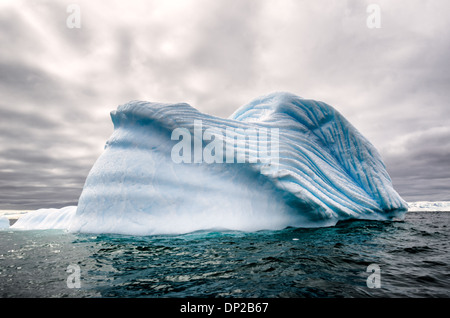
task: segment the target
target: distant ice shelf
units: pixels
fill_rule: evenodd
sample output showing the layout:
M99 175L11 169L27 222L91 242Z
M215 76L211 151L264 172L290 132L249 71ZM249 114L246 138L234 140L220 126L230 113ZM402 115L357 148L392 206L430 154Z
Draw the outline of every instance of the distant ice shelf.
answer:
M379 154L372 144L334 108L322 102L304 98L288 93L273 93L256 99L238 109L229 118L225 119L205 114L185 103L169 104L133 101L118 107L111 115L115 131L106 143L105 149L92 168L87 178L77 207L70 207L57 211L49 209L31 212L35 216L21 217L11 228L65 228L72 232L113 233L143 235L181 233L209 229L223 229L249 231L281 229L287 227L310 227L333 226L340 220L356 219L385 220L403 217L409 206L396 192ZM262 148L265 156L256 156Z
M427 211L433 212L435 211L439 211L450 212L450 201L418 201L414 202L408 202L408 211L414 212Z

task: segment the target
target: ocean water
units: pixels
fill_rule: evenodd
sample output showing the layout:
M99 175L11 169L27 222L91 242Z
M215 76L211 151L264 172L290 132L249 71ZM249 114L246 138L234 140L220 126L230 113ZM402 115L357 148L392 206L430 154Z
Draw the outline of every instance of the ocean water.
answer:
M312 298L371 297L413 297L422 298L450 296L450 212L416 212L407 214L404 221L387 222L383 221L353 221L338 223L335 227L308 229L287 228L279 231L262 231L251 233L219 231L204 231L180 235L136 236L74 234L56 230L25 231L15 230L0 230L0 297L6 298L31 297L118 297L122 298L149 297L157 298L204 297ZM380 271L367 271L373 263ZM376 280L380 284L372 286Z

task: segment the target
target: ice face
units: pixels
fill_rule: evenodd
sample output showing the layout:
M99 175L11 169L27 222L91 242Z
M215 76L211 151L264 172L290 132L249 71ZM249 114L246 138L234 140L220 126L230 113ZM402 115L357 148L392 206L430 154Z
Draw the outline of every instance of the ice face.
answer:
M35 211L29 212L19 218L12 226L12 228L19 229L27 230L50 229L68 229L74 216L76 212L77 208L76 206L69 206L59 209L54 208L48 209L40 209Z
M227 120L202 113L187 104L163 104L135 101L120 106L110 114L114 125L114 132L107 142L103 153L97 160L89 174L79 200L77 211L70 223L69 230L82 232L136 234L141 235L188 232L197 230L220 228L249 231L267 229L281 229L288 226L299 227L333 226L338 220L355 219L382 219L401 218L407 210L407 205L393 188L390 178L376 149L334 108L322 102L305 99L289 93L275 93L255 99L239 109Z
M9 219L3 216L0 216L0 229L8 229L9 227Z

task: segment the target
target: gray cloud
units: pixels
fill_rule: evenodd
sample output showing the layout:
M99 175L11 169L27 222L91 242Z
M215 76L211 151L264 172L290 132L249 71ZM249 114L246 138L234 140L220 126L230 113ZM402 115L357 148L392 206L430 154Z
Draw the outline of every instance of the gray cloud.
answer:
M414 200L450 200L450 127L446 126L438 126L423 130L419 130L408 135L403 135L389 142L384 150L385 162L394 181L394 185L398 186L399 192L407 199Z
M75 2L81 7L82 26L79 30L66 28L66 6L74 1L32 1L8 1L0 3L0 125L0 208L37 208L76 203L87 174L112 131L109 112L121 104L134 99L167 102L187 102L204 112L224 117L257 96L280 90L323 101L335 107L355 125L380 150L397 190L407 200L450 200L449 137L450 66L447 62L450 51L450 23L445 14L450 8L448 1L379 1L382 15L382 29L366 28L366 2L362 1L211 1L207 0L95 3L83 0Z

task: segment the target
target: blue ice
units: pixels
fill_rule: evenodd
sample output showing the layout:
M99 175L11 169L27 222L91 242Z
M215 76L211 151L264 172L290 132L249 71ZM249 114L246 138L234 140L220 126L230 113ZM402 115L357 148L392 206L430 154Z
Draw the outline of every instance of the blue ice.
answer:
M320 101L305 99L290 93L273 93L255 99L237 110L227 119L205 114L185 103L169 104L133 101L118 107L111 115L115 130L106 143L105 148L88 175L77 206L69 215L67 211L60 224L52 219L51 227L64 227L73 232L135 234L140 235L183 233L208 229L221 229L245 231L274 230L289 227L313 227L332 226L341 220L355 219L384 220L403 217L408 205L395 190L379 153L365 137L334 108ZM268 140L267 144L276 144L276 160L251 160L261 146L255 133L277 138ZM206 149L214 143L214 152L209 153L214 160L211 164ZM227 129L237 133L236 139L230 140L226 134ZM187 154L181 162L174 155ZM238 154L233 162L226 155ZM46 227L44 222L33 226Z

